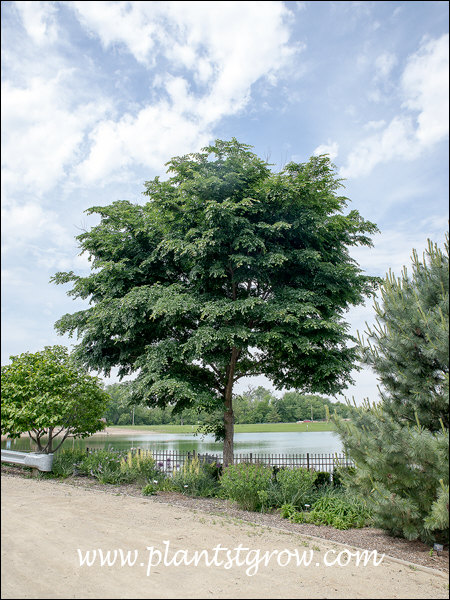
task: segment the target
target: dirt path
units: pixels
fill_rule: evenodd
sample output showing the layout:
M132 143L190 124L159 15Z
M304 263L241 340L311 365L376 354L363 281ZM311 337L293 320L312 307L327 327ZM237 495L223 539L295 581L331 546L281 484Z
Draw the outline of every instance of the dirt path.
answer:
M354 556L348 566L325 566L324 558L333 563L345 547L331 542L319 542L295 534L159 503L144 497L117 496L45 481L2 477L2 598L112 598L362 598L448 598L448 588L446 575L384 559L378 566L356 566ZM120 566L120 553L114 566L99 566L99 548L104 552L122 549L123 553L139 551L134 566ZM93 566L80 566L77 549L98 551ZM212 565L206 567L204 555L199 557L198 564L182 564L193 560L195 551L206 550ZM267 564L254 562L257 557L263 558L266 551L272 554ZM311 564L297 566L297 556L312 560ZM345 563L349 554L345 550L340 561ZM153 564L148 568L150 556Z

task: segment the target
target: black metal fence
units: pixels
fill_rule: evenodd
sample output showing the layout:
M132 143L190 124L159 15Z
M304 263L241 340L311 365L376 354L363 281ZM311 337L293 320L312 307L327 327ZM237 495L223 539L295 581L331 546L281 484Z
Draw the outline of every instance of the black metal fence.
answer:
M353 462L348 456L343 453L326 454L322 453L282 454L271 454L251 453L241 454L234 454L234 463L242 463L265 464L269 466L281 468L282 467L292 468L299 467L307 468L308 470L332 472L338 467L343 467L354 466ZM160 469L166 473L170 473L182 467L184 463L195 458L208 463L215 463L222 464L223 458L222 454L199 453L195 451L159 450L150 450L152 455ZM131 448L132 454L143 452L142 448ZM96 450L86 448L87 452L91 452Z

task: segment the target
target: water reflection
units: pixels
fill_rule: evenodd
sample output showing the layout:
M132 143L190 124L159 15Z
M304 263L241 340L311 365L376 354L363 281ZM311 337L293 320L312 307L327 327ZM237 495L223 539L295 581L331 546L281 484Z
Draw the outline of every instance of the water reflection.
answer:
M67 439L62 447L69 448L87 448L106 449L110 447L119 450L127 450L133 447L152 450L191 451L216 454L222 452L222 442L215 442L212 435L197 436L193 434L148 433L119 435L114 434L104 435L98 435L82 440ZM342 444L337 432L260 432L258 433L236 433L234 437L235 453L276 454L331 453L342 452ZM1 447L5 449L10 441L10 449L21 451L35 450L34 445L28 437L17 440L2 441Z

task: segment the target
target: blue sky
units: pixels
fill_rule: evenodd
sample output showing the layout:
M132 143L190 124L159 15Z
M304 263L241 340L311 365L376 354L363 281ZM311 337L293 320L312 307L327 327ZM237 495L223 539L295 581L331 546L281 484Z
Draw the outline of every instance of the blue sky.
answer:
M2 4L2 365L13 355L59 343L70 346L73 340L57 336L52 325L60 316L88 306L67 296L65 287L48 283L55 271L90 272L86 256L79 256L75 236L97 222L83 213L89 207L122 199L143 203L144 181L165 173L164 164L170 157L197 150L214 140L234 137L254 146L254 152L280 168L290 160L305 162L312 154L329 153L343 179L351 208L380 227L372 249L357 249L352 253L366 273L383 276L390 268L399 275L415 247L421 255L429 238L442 245L448 222L448 2L185 2L6 2ZM346 397L377 399L376 376L367 369L355 374L356 385L348 388ZM346 315L354 333L373 320L372 301ZM249 385L268 384L261 379L242 382L240 391Z

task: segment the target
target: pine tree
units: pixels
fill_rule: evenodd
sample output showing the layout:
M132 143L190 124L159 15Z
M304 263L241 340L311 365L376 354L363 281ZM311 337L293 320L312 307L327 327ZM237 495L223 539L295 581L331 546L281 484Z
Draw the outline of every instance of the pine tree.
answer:
M432 431L440 430L440 418L448 429L449 389L449 268L447 239L446 254L430 242L422 262L414 249L412 257L412 278L408 277L406 267L398 280L390 271L381 289L382 305L375 303L376 325L368 330L369 339L367 345L360 339L364 362L372 367L377 374L382 386L380 390L384 409L390 415L403 423L416 424L416 414L422 426Z
M360 348L363 361L372 366L380 381L381 402L373 406L368 402L352 415L352 422L345 422L338 418L334 418L346 450L357 466L355 475L348 483L367 496L374 512L376 524L396 535L427 541L448 539L448 404L449 364L448 347L449 281L448 236L444 252L430 242L421 262L415 250L412 256L412 277L404 269L401 278L396 279L390 271L381 287L382 301L375 304L376 324L367 331L369 338L367 344L360 336Z

